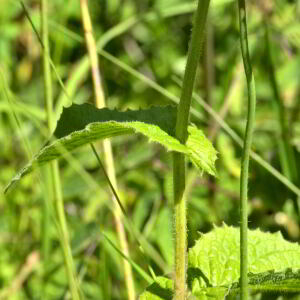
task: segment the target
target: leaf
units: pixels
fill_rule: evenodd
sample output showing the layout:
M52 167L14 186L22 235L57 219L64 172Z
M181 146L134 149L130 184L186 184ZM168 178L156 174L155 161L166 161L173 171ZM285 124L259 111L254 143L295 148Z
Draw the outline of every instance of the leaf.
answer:
M54 134L57 140L47 143L33 158L11 181L5 189L6 192L11 185L19 180L24 176L32 171L35 167L40 166L60 157L64 152L74 150L79 147L98 140L126 134L140 133L146 136L152 142L156 142L162 145L169 151L176 151L185 154L189 157L196 167L201 169L212 175L216 175L215 165L214 164L217 157L216 152L209 140L205 137L203 133L195 127L190 126L188 129L189 135L186 145L181 144L175 137L176 113L176 108L171 106L161 107L154 107L144 110L122 112L115 110L110 110L106 108L98 109L91 105L87 104L79 105L74 104L64 109Z
M190 281L190 285L193 292L198 292L207 287L216 287L239 288L240 266L240 234L238 228L225 226L217 227L209 233L202 236L196 243L194 247L189 250L189 268L198 271L198 276L195 271ZM277 290L282 291L285 284L284 279L286 276L287 268L291 268L294 270L300 269L300 248L298 244L289 242L284 240L280 232L274 234L261 232L260 230L248 230L248 267L250 280L248 285L255 290ZM299 275L295 275L294 279L297 280L291 285L300 292L300 281ZM267 274L275 275L264 282L264 287L262 278L265 278L265 272L275 272ZM290 290L286 285L286 291Z
M188 279L189 295L188 299L213 300L223 300L227 294L239 293L240 263L239 253L240 251L240 233L238 228L230 227L225 225L221 227L216 227L210 232L206 234L202 234L200 238L193 247L189 249L188 258ZM249 288L258 292L271 292L275 291L280 293L293 292L300 292L300 248L299 244L285 241L280 233L265 233L258 230L248 230L248 250ZM147 288L140 298L149 300L158 299L169 299L157 292L162 290L167 291L165 282L161 279ZM165 278L169 286L171 286L170 280ZM162 283L159 288L156 286Z
M217 174L214 163L217 157L217 153L210 142L201 131L194 126L188 126L188 133L189 133L186 145L188 149L188 155L191 161L198 169L203 170L214 176Z

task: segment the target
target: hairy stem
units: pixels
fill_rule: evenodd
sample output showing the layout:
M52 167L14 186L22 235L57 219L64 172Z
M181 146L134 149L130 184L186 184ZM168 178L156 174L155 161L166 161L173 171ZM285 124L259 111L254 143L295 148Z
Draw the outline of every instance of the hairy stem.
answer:
M248 279L247 275L248 255L247 234L248 226L248 213L247 206L248 196L247 198L249 159L250 155L253 131L255 120L256 92L255 94L255 83L251 65L248 45L247 24L245 0L238 0L238 1L240 32L240 39L243 61L247 84L248 98L248 109L246 130L245 134L241 166L240 189L240 221L241 225L240 232L240 268L241 300L248 300Z
M59 235L63 252L69 286L72 297L73 300L80 300L74 265L69 240L69 236L64 212L64 208L61 187L58 164L56 160L50 164L50 169L53 185L55 205L58 221ZM47 10L48 12L47 0L41 0L41 16L42 14L41 22L42 34L43 56L44 87L45 93L45 101L47 113L48 127L50 134L53 130L53 111L52 113L53 103L51 71L49 61L49 52L48 27Z
M92 74L94 91L96 99L95 100L97 108L101 108L105 107L105 98L102 86L99 68L98 67L99 63L96 45L92 32L92 25L88 8L87 0L80 0L82 19L85 35L85 39L88 51ZM114 204L114 216L116 228L122 251L128 258L129 256L128 245L124 228L121 217L121 210L114 195L112 193L112 197ZM117 192L117 182L114 164L114 160L110 140L107 139L102 142L105 162L107 171L108 179ZM132 270L130 263L125 259L123 259L124 271L124 276L127 289L128 299L133 300L135 299L135 291Z
M185 158L183 154L175 153L173 155L173 175L174 197L175 236L175 300L182 300L186 299L186 250L187 246L186 242L187 238L186 229L186 202L184 197L185 183ZM210 0L199 0L194 23L191 40L188 52L187 63L184 76L180 101L178 106L176 126L176 137L181 143L185 144L187 137L187 129L193 89L197 67L201 52L202 45L204 37L204 31Z

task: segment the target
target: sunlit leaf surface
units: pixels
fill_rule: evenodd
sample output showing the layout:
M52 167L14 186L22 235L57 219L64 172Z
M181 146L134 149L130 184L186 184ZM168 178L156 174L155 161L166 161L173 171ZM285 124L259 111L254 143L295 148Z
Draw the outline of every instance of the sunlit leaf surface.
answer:
M10 187L12 183L16 182L24 176L32 171L34 167L43 165L62 156L64 152L74 150L79 147L92 142L103 139L126 134L140 133L147 137L149 141L158 143L165 147L168 151L174 151L186 154L197 168L207 172L212 175L216 175L215 165L215 161L217 157L216 152L209 140L204 135L200 130L193 126L188 127L189 136L186 145L181 144L175 137L176 113L176 108L172 106L158 107L153 107L149 109L133 111L129 110L122 112L116 110L102 109L98 109L91 105L87 104L79 105L73 104L72 106L64 109L54 134L57 139L52 142L48 142L34 157L11 181L7 187L6 190Z

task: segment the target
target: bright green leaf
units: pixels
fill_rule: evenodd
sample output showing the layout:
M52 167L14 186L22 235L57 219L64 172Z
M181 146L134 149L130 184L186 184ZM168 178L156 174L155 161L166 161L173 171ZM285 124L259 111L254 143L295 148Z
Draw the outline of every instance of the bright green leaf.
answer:
M202 236L196 243L194 247L189 250L189 269L195 270L195 275L198 271L199 275L192 278L190 282L193 292L198 292L207 287L223 287L232 288L233 283L237 286L240 275L240 233L238 228L230 227L225 225L222 227L217 227L209 233ZM260 230L248 230L248 269L251 274L252 281L250 280L249 285L252 289L259 290L281 290L284 284L283 279L285 278L282 274L286 274L287 268L300 269L300 248L298 244L289 242L284 240L279 232L274 234L261 232ZM270 272L271 271L277 272L277 276L274 272L274 280L265 281L264 285L257 283L261 277L261 273ZM300 283L298 275L298 282L294 284L293 288L300 291L299 285ZM281 272L282 277L282 281L278 280L279 272Z
M6 188L6 190L15 182L19 180L25 175L31 172L35 166L39 166L58 158L66 151L71 151L79 147L92 142L103 139L126 134L140 133L144 135L152 142L157 142L163 146L169 151L175 151L186 154L189 157L196 167L207 172L212 175L217 175L214 164L216 159L216 152L212 145L206 138L202 132L195 127L188 127L189 135L186 146L182 144L175 138L176 112L176 108L171 106L161 107L155 107L145 110L120 112L116 110L102 109L98 109L91 105L87 104L79 105L74 104L70 107L64 109L54 134L57 139L51 143L47 143L19 173L14 177Z
M186 145L188 149L188 155L193 164L199 169L205 171L214 176L216 176L215 161L217 157L217 152L213 147L211 143L200 130L193 126L188 126L188 133L189 133Z
M239 292L240 265L240 233L238 228L230 227L225 225L221 227L215 227L211 232L201 235L200 239L196 242L195 246L189 249L188 260L188 276L189 298L203 300L223 300L227 294ZM261 292L271 292L275 291L280 293L293 292L300 292L300 248L299 244L285 241L280 233L265 233L258 230L248 230L248 250L249 260L248 264L249 274L249 288L254 291ZM159 281L147 288L140 298L143 300L169 299L168 297L164 297L162 291L166 293L170 290L166 286L166 281L171 286L170 280L165 278L164 282L160 277Z

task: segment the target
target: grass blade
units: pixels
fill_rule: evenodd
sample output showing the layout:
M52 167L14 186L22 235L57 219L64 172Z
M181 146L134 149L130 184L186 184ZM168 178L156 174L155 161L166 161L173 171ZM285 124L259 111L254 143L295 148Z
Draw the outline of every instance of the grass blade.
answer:
M92 23L90 18L87 0L80 0L83 26L85 34L85 38L90 62L93 81L94 92L95 96L95 101L97 108L101 108L105 107L105 96L103 91L99 68L98 56L96 49L96 44L93 36L92 27ZM107 171L107 175L106 178L110 186L117 190L117 181L114 163L114 160L111 143L109 139L104 139L102 144L104 155L104 159ZM120 210L121 204L117 199L113 193L112 196L112 200L114 204L114 208L113 212L118 236L122 251L128 258L129 255L128 244L124 227L122 222ZM135 289L131 266L125 258L123 262L125 283L127 288L128 300L135 300ZM96 149L92 146L93 152L97 156Z
M58 161L53 161L50 166L54 192L55 204L59 228L59 234L63 251L69 286L72 297L73 300L80 300L79 290L75 273L75 269L73 261L72 254L69 242L69 235L64 211L64 207L59 172ZM45 102L47 113L48 128L50 133L53 131L53 115L52 110L53 108L52 83L50 66L48 58L49 54L48 27L48 21L47 17L48 5L47 0L42 0L41 7L41 17L42 39L41 43L43 46L43 64L44 80Z

